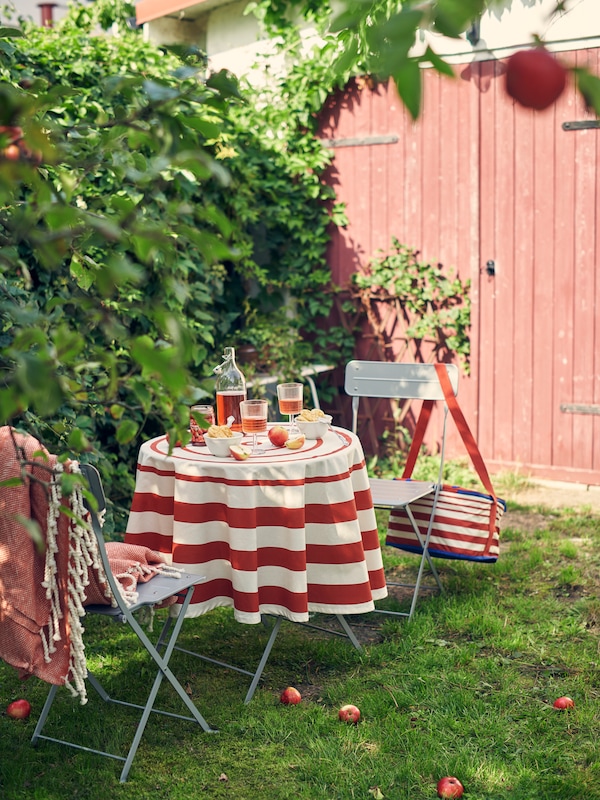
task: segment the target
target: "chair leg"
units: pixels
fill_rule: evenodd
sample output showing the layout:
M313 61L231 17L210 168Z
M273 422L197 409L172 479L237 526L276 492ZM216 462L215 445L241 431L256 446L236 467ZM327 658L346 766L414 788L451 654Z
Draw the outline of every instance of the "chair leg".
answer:
M244 703L248 704L252 698L268 659L281 625L283 618L284 617L278 616L274 624L266 646L247 693Z
M46 721L51 707L54 701L58 689L58 685L52 685L49 693L47 697L33 734L31 741L32 745L36 745Z
M174 650L177 638L193 593L193 586L187 590L180 614L176 619L168 639L165 638L171 625L166 623L161 634L164 653L162 657L131 613L125 611L128 623L158 668L152 687L144 705L136 704L110 697L95 677L88 672L87 679L103 700L114 703L143 710L129 750L125 757L99 750L86 747L79 744L41 735L59 686L52 686L43 708L31 741L34 746L40 738L125 762L120 777L121 784L126 781L135 756L151 713L156 713L198 723L205 732L216 732L208 724L169 667L168 664ZM186 716L153 708L160 686L165 678L177 693L192 716Z
M129 621L131 626L159 669L156 678L156 692L153 688L155 697L162 680L166 678L179 696L194 718L198 722L205 732L214 732L189 697L168 665L176 643L177 638L185 617L185 613L190 603L194 587L190 587L187 592L179 614L176 619L162 657L140 626L136 619L132 615ZM147 709L150 702L146 702ZM148 713L152 710L151 704Z
M336 617L339 623L355 648L361 652L362 648L359 642L349 624L344 616L337 614Z
M400 612L376 609L376 612L393 616L400 616L407 617L409 621L412 619L420 593L425 564L427 564L435 581L440 594L444 595L445 591L442 584L437 570L428 549L431 532L431 525L424 539L409 505L404 508L404 509L410 521L418 541L422 549L422 552L415 584L410 585L404 584L394 584L397 585L402 585L413 589L413 593L409 612ZM428 586L424 588L430 589L435 587Z

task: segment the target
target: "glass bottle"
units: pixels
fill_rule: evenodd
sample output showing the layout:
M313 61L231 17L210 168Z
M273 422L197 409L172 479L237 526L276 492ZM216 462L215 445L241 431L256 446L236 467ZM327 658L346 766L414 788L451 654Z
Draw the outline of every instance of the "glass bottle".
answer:
M217 425L225 425L230 416L234 416L234 421L231 427L235 431L242 431L241 422L240 403L247 398L246 382L242 373L236 364L234 347L225 347L223 357L223 363L214 369L217 375L216 386Z

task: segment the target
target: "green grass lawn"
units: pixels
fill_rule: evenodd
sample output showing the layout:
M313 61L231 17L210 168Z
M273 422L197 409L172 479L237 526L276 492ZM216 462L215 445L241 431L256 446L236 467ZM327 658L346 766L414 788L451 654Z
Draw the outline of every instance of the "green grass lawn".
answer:
M121 763L43 741L34 749L29 741L49 687L34 678L20 683L13 668L0 664L0 710L17 697L26 697L34 707L30 718L21 722L0 715L0 799L5 800L107 800L229 798L233 800L336 799L423 800L436 797L436 783L443 775L455 775L464 783L466 800L600 800L600 517L586 513L512 507L504 518L501 556L495 566L437 561L447 595L422 598L412 621L372 614L351 621L365 648L358 653L346 640L284 622L261 684L249 706L242 704L250 679L177 652L170 663L217 734L207 734L191 724L153 715L125 785L118 784ZM113 692L141 699L154 671L129 648L130 640L123 627L91 616L86 620L87 664ZM135 726L134 712L101 702L90 689L90 703L83 708L64 689L45 732L108 748L127 748ZM183 647L253 669L268 636L262 626L237 625L228 609L185 621L180 641ZM411 572L417 559L383 547L389 576ZM338 722L338 708L351 701L363 712L359 726ZM303 702L291 707L278 703L281 690L291 684L302 692ZM160 696L160 707L181 711L178 700L167 686ZM551 704L560 695L571 695L576 705L571 712L556 711ZM403 598L385 600L386 607L407 607Z

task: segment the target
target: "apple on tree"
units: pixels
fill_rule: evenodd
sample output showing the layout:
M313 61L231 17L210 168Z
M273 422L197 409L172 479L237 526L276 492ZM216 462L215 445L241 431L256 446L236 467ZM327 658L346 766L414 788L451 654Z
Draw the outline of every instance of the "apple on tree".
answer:
M524 107L539 110L544 110L557 100L565 89L567 75L567 71L554 56L549 53L546 49L540 46L531 49L518 51L509 57L506 67L505 80L506 93Z
M463 795L464 789L463 785L456 777L450 776L446 776L439 780L437 784L437 793L440 798L459 798Z

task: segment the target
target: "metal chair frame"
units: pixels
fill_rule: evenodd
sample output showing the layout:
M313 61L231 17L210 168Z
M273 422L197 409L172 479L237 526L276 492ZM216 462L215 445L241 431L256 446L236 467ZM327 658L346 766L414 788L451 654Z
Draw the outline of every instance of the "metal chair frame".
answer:
M229 663L214 659L205 655L176 646L174 649L207 662L251 677L252 679L243 703L248 704L251 700L259 683L280 629L281 625L285 618L281 616L273 616L274 622L270 630L270 634L256 669L254 672ZM344 616L336 613L335 617L343 630L338 631L308 622L297 622L291 624L297 624L312 628L333 635L348 638L356 649L361 651L362 647ZM161 639L168 633L168 626L161 633L158 643L157 648L162 645ZM267 628L267 618L273 615L264 615L261 617L263 625Z
M107 693L94 675L89 672L86 679L104 701L142 710L133 740L126 755L112 753L42 734L59 687L54 684L51 688L34 731L31 742L35 745L42 739L100 755L124 762L120 777L121 784L126 781L151 713L160 714L198 724L206 732L217 732L210 727L170 668L169 663L196 584L204 580L202 576L190 573L182 573L180 577L155 576L149 582L137 584L139 599L134 605L128 607L123 599L111 570L97 511L90 508L92 526L98 543L99 553L107 581L118 603L116 608L106 605L91 605L86 607L86 614L98 614L128 624L158 669L144 706L114 698ZM159 604L175 595L184 598L176 618L169 613L155 647L133 615L139 610ZM169 683L192 716L186 716L154 708L157 694L164 679ZM94 466L81 464L81 472L88 481L91 491L96 499L99 512L105 508L106 502L99 473Z
M345 391L352 399L352 432L357 433L360 398L371 398L444 401L440 463L437 482L370 478L370 485L374 507L392 510L404 510L407 515L422 550L416 581L412 584L388 582L390 586L400 586L414 589L409 612L402 612L376 609L377 613L412 618L420 592L424 589L437 589L443 594L444 590L428 548L439 494L442 485L445 453L447 420L448 410L434 364L423 364L351 360L345 367ZM426 530L422 530L417 523L410 507L412 503L430 494L434 495L430 519ZM458 393L458 369L455 364L446 365L454 394ZM421 584L426 564L429 568L435 582L434 586Z

